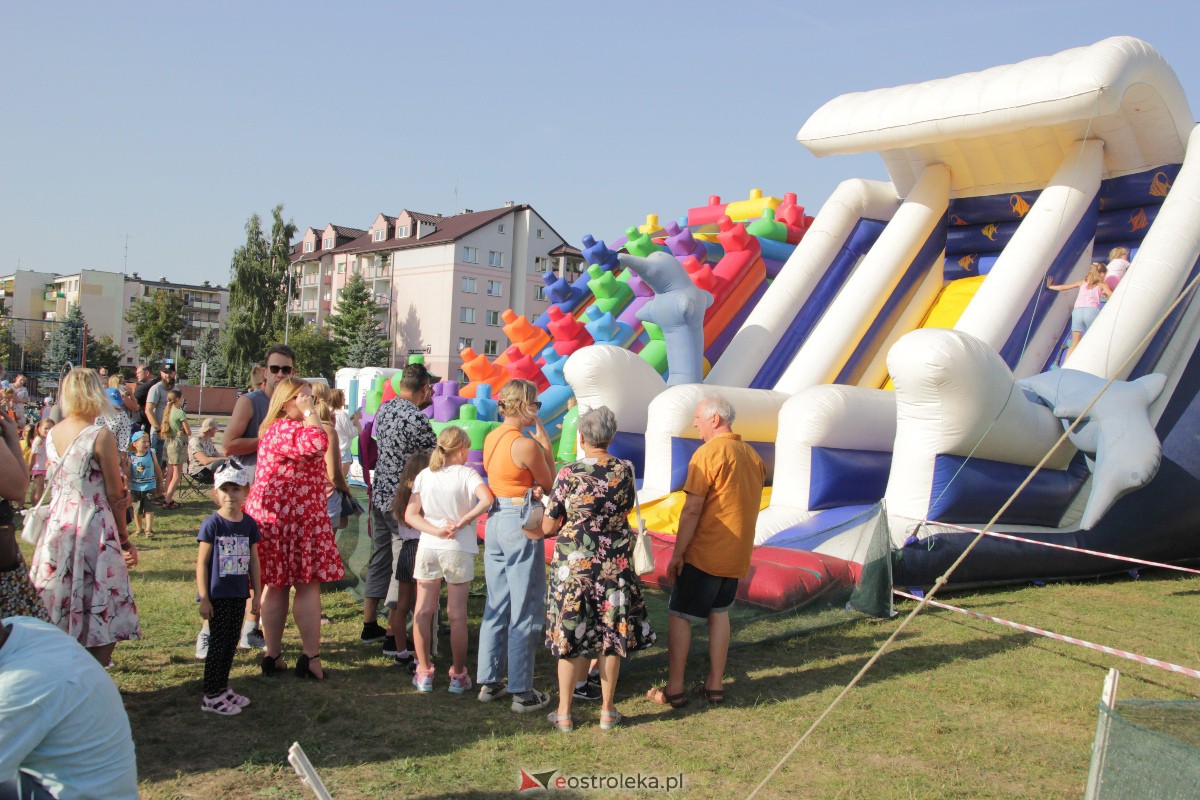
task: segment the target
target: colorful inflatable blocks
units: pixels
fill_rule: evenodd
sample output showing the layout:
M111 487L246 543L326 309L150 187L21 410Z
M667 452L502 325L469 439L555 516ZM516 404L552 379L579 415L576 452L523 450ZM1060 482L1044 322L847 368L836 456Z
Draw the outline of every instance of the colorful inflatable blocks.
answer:
M484 384L491 386L493 394L510 378L505 369L489 362L486 356L478 354L471 348L466 348L459 353L464 362L462 368L471 382L460 390L460 395L469 399L475 397L478 386Z
M568 463L577 460L577 423L579 414L578 405L568 410L562 420L558 444L556 451L556 462L561 463Z
M498 403L492 398L493 388L487 384L482 384L477 387L474 399L469 401L475 410L475 419L487 422L498 422Z
M615 319L612 313L604 311L599 305L593 305L588 308L586 314L589 321L585 326L596 344L605 344L624 348L628 348L637 337L637 333L631 326L622 323Z
M687 225L694 227L716 223L722 216L726 216L726 204L722 203L719 195L710 195L706 206L690 208L687 215Z
M740 221L752 220L763 216L764 209L777 207L781 202L779 198L764 196L760 188L750 190L749 199L729 203L725 208L725 215L735 222Z
M592 277L587 284L595 299L595 303L605 312L619 314L633 298L633 293L628 284L617 280L612 271L604 271L599 266L593 265L588 267L587 273Z
M787 243L797 245L813 222L813 217L805 214L805 208L796 203L796 193L785 193L783 202L775 210L775 219L788 227Z
M507 309L500 314L505 323L502 329L511 342L520 348L522 352L532 357L536 357L550 342L551 338L546 330L529 322L524 316L518 315L511 309Z
M504 354L507 358L506 369L510 378L517 378L531 381L536 385L539 392L544 391L550 384L539 367L530 356L521 352L520 348L514 345L507 348Z
M660 327L651 322L644 322L644 327L650 339L637 355L651 365L661 375L666 376L668 365L666 344Z
M729 217L724 217L718 222L721 232L719 236L726 254L712 270L715 289L708 289L713 295L713 304L705 313L705 346L706 351L726 328L754 293L766 279L766 267L761 255L761 248L757 239L749 234L742 223L733 223Z
M687 256L692 256L698 260L703 261L707 260L709 256L708 249L705 244L696 240L689 228L682 228L673 222L668 224L665 230L667 237L665 243L669 251L678 258L682 259Z
M582 238L583 248L581 252L586 263L599 266L607 271L615 270L618 264L616 252L608 248L603 240L597 241L590 233Z
M638 231L643 234L654 235L663 229L659 222L659 218L657 214L647 214L645 223L638 227Z
M550 319L547 326L554 340L554 348L561 356L569 356L578 349L593 343L590 333L586 330L585 326L572 316L555 307L551 307L548 312Z
M443 381L433 386L433 396L431 406L425 411L432 419L441 422L452 420L458 417L460 408L469 402L467 398L460 396L459 391L459 383L455 381Z
M653 242L648 234L640 233L636 227L631 227L626 230L627 239L625 243L624 248L629 254L644 258L651 253L658 251L665 251L666 248Z
M786 224L776 221L775 210L771 208L765 208L762 217L746 226L747 233L756 237L781 242L787 242L788 230Z

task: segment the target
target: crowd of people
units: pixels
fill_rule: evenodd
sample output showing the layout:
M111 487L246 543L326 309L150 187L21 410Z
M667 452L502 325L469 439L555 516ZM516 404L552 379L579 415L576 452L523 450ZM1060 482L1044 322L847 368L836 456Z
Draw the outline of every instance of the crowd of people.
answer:
M153 537L155 509L172 509L183 474L209 485L216 510L199 526L195 590L202 627L196 654L204 659L202 711L232 717L252 702L228 684L236 648L261 648L261 673L323 680L321 585L346 575L334 538L347 516L349 441L360 429L338 391L296 377L294 352L274 344L234 408L218 450L216 421L206 418L192 431L169 363L155 380L145 365L132 392L117 379L107 388L97 372L82 367L64 375L54 414L44 414L26 448L13 419L0 417L0 660L16 635L36 640L42 619L87 648L102 676L118 643L143 635L128 573L139 564L135 537ZM451 424L435 435L425 412L438 379L422 364L409 364L400 375L397 396L382 405L360 440L370 499L371 554L364 579L364 620L360 638L411 669L414 689L430 693L438 682L433 646L443 583L447 590L450 651L446 690L488 702L507 697L514 713L546 709L551 695L533 685L537 648L546 647L555 658L558 704L546 717L559 732L574 729L573 702L599 701L602 730L621 724L615 698L622 659L656 641L632 559L635 534L628 522L637 494L632 465L608 452L618 427L613 411L600 406L581 413L577 427L583 457L556 470L550 436L540 420L535 384L511 379L496 396L501 422L484 441L485 480L467 462L471 444L465 431ZM733 408L715 395L698 404L694 424L704 442L690 462L676 547L666 571L674 583L668 618L669 681L646 695L650 701L678 708L695 696L720 704L730 632L728 610L748 567L765 468L755 452L732 433ZM15 542L15 508L39 478L46 488L29 499L44 506L45 519L28 568ZM476 522L486 517L482 564L487 589L472 681L467 601L480 550ZM710 668L691 693L684 683L691 625L708 626ZM39 768L29 753L15 764L46 786L62 777ZM289 609L300 639L293 668L285 651L284 629ZM0 780L15 762L0 747ZM557 537L548 569L542 539Z

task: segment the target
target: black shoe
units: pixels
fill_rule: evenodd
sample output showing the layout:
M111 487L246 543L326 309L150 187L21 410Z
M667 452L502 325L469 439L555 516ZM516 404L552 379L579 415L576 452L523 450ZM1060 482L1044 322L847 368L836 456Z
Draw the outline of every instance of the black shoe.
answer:
M272 657L264 654L261 661L261 671L264 676L272 676L284 672L287 668L286 663L283 663L282 656Z
M366 644L381 643L387 638L386 628L381 627L375 620L364 624L360 638L360 642Z
M295 674L299 677L320 680L324 680L324 676L319 676L311 671L310 661L320 659L320 653L314 655L302 654L298 659L295 669Z
M394 665L405 669L410 673L415 673L417 662L411 651L406 655L395 655L393 658Z
M573 698L577 700L590 701L601 700L601 691L599 686L594 685L589 682L585 682L583 686L576 686L573 692Z
M395 635L389 635L384 638L382 646L382 652L384 656L389 656L393 657L398 656L400 652L397 647Z
M601 683L600 676L598 672L594 673L589 672L587 679L588 684L593 686L600 687Z

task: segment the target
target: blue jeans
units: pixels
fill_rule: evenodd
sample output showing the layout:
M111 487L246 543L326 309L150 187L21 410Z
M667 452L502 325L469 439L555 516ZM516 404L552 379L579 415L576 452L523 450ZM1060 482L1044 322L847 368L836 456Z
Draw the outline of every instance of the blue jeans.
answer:
M519 520L521 499L498 498L487 519L484 561L487 595L479 636L477 679L479 683L497 683L502 677L507 662L508 691L514 695L533 689L533 672L536 649L540 646L546 617L546 567L542 542L530 540L521 530Z

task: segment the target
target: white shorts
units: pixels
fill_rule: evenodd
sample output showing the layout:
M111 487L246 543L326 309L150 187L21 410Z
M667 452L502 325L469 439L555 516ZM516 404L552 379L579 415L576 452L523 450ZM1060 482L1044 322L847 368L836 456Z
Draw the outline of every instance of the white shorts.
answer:
M418 547L413 575L415 580L420 581L445 579L448 584L458 584L470 582L474 576L474 564L475 554L455 550Z

